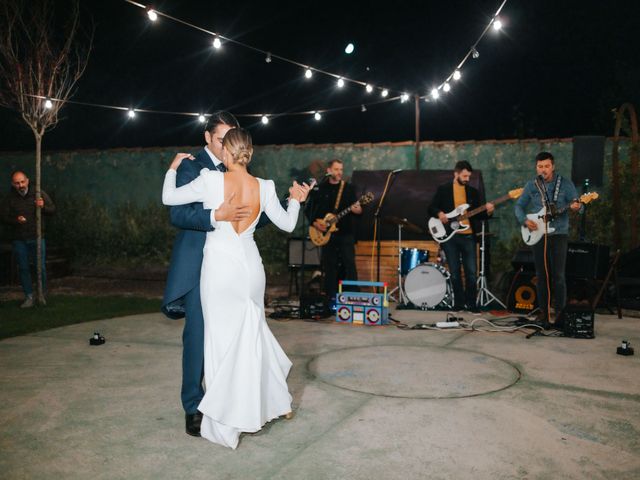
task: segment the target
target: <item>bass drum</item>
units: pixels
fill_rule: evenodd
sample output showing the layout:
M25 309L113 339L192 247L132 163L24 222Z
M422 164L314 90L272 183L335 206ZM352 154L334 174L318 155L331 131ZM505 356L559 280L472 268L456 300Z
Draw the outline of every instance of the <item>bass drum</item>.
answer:
M441 266L433 263L425 263L418 266L411 270L406 277L404 285L405 294L412 303L417 307L425 309L435 308L441 305L446 306L452 304L452 294L449 282L449 272Z

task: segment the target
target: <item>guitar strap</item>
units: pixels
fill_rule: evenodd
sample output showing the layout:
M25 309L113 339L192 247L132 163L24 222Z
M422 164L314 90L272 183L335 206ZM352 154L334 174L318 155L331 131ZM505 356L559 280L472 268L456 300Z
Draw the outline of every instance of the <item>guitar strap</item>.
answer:
M555 185L554 190L553 203L556 204L559 196L561 181L562 177L558 174L557 176Z
M340 184L339 190L337 195L336 200L334 207L334 212L335 214L338 210L345 184L345 182L343 179Z

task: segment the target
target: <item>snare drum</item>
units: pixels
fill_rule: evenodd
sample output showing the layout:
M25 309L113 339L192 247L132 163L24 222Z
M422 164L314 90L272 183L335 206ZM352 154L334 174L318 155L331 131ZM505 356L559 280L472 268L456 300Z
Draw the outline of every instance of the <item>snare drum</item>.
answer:
M423 250L415 248L402 248L400 251L400 255L401 259L400 264L401 265L400 272L402 276L406 275L413 269L419 265L428 261L429 254L428 250Z
M452 303L452 294L449 279L449 272L441 266L433 263L425 263L411 270L405 279L404 288L407 297L416 307L425 308L434 308L443 305Z

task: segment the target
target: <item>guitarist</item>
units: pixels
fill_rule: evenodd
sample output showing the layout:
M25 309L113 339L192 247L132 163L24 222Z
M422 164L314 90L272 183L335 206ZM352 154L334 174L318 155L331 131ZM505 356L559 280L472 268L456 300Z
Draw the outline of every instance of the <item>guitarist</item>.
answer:
M532 247L536 271L538 303L541 311L538 320L546 324L554 324L556 319L550 316L550 307L549 292L554 291L554 305L557 316L566 304L566 288L565 271L568 239L569 221L568 210L563 213L550 217L547 225L556 229L551 233L547 234L537 243ZM569 205L571 210L579 211L582 205L576 200L578 196L576 189L571 180L555 173L555 163L553 155L548 152L541 152L535 156L537 177L527 183L522 194L515 204L515 214L520 225L524 225L531 231L536 230L539 226L533 221L526 218L527 213L538 212L544 207L553 212ZM545 256L547 266L545 270Z
M362 213L362 207L356 202L357 198L353 186L343 180L343 162L337 158L329 162L326 172L326 178L312 194L310 199L311 203L307 211L307 216L313 227L322 232L326 232L328 227L321 221L327 213L336 213L352 205L351 213L358 215ZM337 224L338 230L333 233L328 243L322 247L322 266L324 273L324 289L328 299L334 299L337 291L339 276L339 264L343 265L344 275L341 279L350 280L357 280L357 274L355 262L355 240L352 216L348 215Z
M477 275L476 232L481 231L476 221L486 219L493 213L495 206L491 203L486 203L486 211L460 223L471 226L464 231L460 231L442 245L449 268L454 294L454 310L458 311L466 309L474 312L478 311L476 303L477 289L476 285ZM479 207L481 203L479 191L469 184L473 169L468 161L458 161L455 166L453 182L448 182L439 186L428 210L430 216L439 218L444 225L450 221L445 214L463 204L469 204L469 210ZM461 270L462 265L464 268L466 289L463 288Z

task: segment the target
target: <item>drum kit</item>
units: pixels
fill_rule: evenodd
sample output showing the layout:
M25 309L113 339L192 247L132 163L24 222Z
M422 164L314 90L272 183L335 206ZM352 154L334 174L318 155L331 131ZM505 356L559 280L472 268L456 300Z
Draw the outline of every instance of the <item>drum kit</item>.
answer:
M443 252L439 251L435 262L429 262L429 251L415 248L402 248L402 228L415 233L425 233L421 228L404 218L390 216L384 218L384 222L393 224L398 227L398 286L390 292L389 297L406 306L412 305L423 310L432 309L450 309L453 305L453 291L450 280L450 274L444 266L445 261ZM399 295L397 299L391 295L397 291Z

